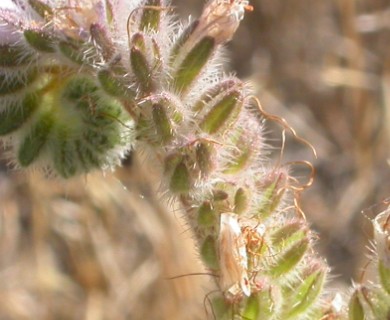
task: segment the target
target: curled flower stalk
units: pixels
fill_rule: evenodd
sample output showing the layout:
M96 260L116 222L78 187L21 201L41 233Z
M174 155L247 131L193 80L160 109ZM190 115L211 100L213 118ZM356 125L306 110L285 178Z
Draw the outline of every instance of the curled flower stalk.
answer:
M338 316L331 306L331 299L322 292L328 271L326 263L315 254L312 247L312 235L305 221L296 214L292 195L297 188L287 165L273 164L267 157L269 152L264 139L262 113L252 98L249 86L234 76L225 74L220 63L221 47L233 37L246 11L253 9L247 0L209 0L200 17L184 25L175 22L169 2L164 0L116 1L112 0L68 1L15 0L15 9L0 10L0 136L9 151L11 160L20 168L41 168L61 177L67 178L93 170L109 168L119 163L129 150L144 154L160 171L162 192L180 201L196 238L200 255L205 265L215 276L219 292L209 297L208 313L218 319L334 319Z

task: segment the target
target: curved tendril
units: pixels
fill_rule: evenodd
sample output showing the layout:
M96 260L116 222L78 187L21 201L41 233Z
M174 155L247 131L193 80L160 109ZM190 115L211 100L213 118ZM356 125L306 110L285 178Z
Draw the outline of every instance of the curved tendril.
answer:
M294 129L290 126L284 118L271 114L265 111L257 97L253 95L252 95L248 97L248 99L252 99L254 100L259 111L261 115L265 118L275 122L279 124L285 129L289 130L292 134L296 140L309 147L311 150L315 158L317 158L317 154L316 150L312 144L298 135Z

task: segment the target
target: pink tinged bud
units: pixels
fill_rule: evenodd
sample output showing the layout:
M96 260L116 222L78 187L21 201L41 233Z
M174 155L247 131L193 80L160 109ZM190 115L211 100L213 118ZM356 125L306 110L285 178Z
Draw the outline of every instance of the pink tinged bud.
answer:
M243 294L250 297L251 291L248 275L248 258L247 256L245 240L242 234L237 215L233 213L222 213L220 217L220 227L218 243L220 262L220 286L224 293L225 298L229 301L234 301L240 298Z
M216 44L222 44L231 40L239 25L244 16L245 10L252 10L252 6L249 6L249 1L237 0L210 0L205 7L201 16L199 19L199 24L196 32L199 38L206 36L209 36L215 39Z
M387 210L377 216L373 221L374 233L374 237L376 244L376 248L379 260L383 263L384 267L385 267L390 269L390 210Z

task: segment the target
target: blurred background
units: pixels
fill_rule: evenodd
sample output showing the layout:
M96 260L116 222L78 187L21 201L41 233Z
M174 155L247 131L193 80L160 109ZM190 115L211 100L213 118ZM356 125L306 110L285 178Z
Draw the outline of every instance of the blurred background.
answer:
M284 118L303 137L312 143L319 154L316 160L308 148L290 138L284 156L285 161L307 159L317 168L314 185L301 196L302 207L310 223L319 235L318 248L325 255L333 269L335 287L349 286L352 278L359 282L361 270L367 262L366 249L372 234L369 220L389 205L390 189L390 0L251 0L254 12L248 12L234 39L226 48L230 59L227 70L250 82L266 111ZM3 162L0 173L0 319L85 319L89 320L112 319L205 319L204 296L212 290L213 279L206 275L189 275L204 272L193 249L192 237L178 209L168 211L155 195L153 177L149 179L135 158L113 175L94 174L67 182L46 179L36 174L28 175L9 170ZM172 5L177 6L182 17L199 15L204 2L200 0L175 0ZM281 128L270 123L269 138L279 146ZM308 172L296 170L296 176L307 176Z

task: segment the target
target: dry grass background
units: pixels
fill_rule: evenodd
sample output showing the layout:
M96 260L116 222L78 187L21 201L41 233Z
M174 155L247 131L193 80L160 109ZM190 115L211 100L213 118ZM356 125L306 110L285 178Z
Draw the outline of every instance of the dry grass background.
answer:
M285 160L311 159L317 170L315 184L302 196L302 206L310 222L320 235L319 247L327 256L340 284L349 284L351 277L357 277L366 259L364 247L370 237L368 218L379 214L390 194L390 27L390 0L253 0L254 12L248 14L235 39L229 46L232 62L230 66L239 76L251 80L265 110L284 118L318 150L318 160L313 159L308 149L290 140L285 153ZM36 174L28 175L2 168L0 178L0 319L84 319L88 320L113 319L205 319L203 299L213 281L206 276L189 276L173 280L166 278L202 271L194 251L190 233L181 219L180 211L167 208L156 193L157 181L147 173L141 163L134 160L112 175L99 173L66 182L48 180ZM200 12L203 0L175 0L175 4L183 14ZM270 138L280 145L280 131L276 126L270 132ZM308 173L296 171L297 176Z

